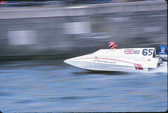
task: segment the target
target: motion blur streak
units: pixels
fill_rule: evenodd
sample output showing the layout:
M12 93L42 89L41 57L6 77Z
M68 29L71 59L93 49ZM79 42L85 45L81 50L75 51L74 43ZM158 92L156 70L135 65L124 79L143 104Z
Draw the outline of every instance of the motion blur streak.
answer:
M137 112L147 112L156 111L158 112L167 110L167 71L165 72L166 67L161 70L157 70L146 73L132 73L110 72L94 72L88 71L81 69L62 63L64 60L52 60L40 61L16 61L1 63L0 74L1 78L0 87L1 104L0 109L5 112L48 112L48 111L55 112L63 111L74 112L78 111L80 112L84 111L86 112L93 111L91 112L105 111L124 112L128 111Z
M119 48L140 47L156 47L157 50L160 45L167 45L167 8L166 1L154 0L148 0L150 1L126 2L114 3L112 2L108 3L87 5L82 3L77 5L72 5L64 7L39 7L41 6L35 7L3 8L0 11L0 60L17 59L25 59L48 58L59 58L77 56L88 53L93 52L99 49L108 48L108 41L115 41ZM102 0L98 0L99 2ZM131 0L124 0L129 1Z

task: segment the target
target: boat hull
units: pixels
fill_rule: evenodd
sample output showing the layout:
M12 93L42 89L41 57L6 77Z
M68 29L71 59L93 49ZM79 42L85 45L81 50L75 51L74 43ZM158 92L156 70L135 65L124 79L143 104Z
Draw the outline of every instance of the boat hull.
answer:
M118 61L117 62L118 64L117 65L115 60L108 61L110 60L103 60L105 62L101 62L102 60L100 59L89 59L91 60L85 59L80 60L76 59L76 61L73 57L73 59L68 59L64 61L66 63L77 67L80 68L88 70L99 71L125 71L123 72L127 71L125 72L134 71L148 71L148 68L140 68L135 66L137 65L127 62L126 62L124 66L122 63L122 65L118 63Z

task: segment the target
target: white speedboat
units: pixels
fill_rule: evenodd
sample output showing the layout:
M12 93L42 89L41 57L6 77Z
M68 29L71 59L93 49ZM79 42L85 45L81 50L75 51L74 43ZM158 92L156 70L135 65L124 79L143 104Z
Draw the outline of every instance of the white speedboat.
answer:
M156 68L161 64L163 63L162 59L157 55L156 54L156 49L154 48L125 48L121 49L101 49L93 53L76 57L68 59L64 61L66 63L83 69L99 71L139 71L147 71L151 68Z

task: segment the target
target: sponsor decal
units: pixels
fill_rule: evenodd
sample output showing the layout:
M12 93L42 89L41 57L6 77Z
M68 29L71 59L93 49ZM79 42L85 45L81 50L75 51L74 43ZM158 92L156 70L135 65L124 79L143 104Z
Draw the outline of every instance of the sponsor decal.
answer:
M104 60L96 59L92 62L103 63L107 63L112 64L116 64L116 62L114 61L110 61Z
M100 59L95 59L93 62L98 62L98 63L109 63L109 64L116 64L116 62L115 61L100 60ZM143 70L143 68L141 64L131 63L131 62L127 62L127 61L121 61L122 62L130 63L134 65L136 70ZM119 60L120 61L120 60Z
M110 64L116 64L117 62L115 62L115 61L119 61L120 62L130 63L133 64L136 70L144 70L141 64L137 64L132 62L124 61L123 60L118 60L118 59L100 58L100 59L94 59L93 62L98 62L98 63L101 63L102 62L102 63L110 63ZM115 60L115 61L109 61L109 60ZM93 59L93 58L88 58L88 59ZM107 60L104 59L107 59ZM108 60L108 61L107 60Z
M127 49L123 51L125 52L123 53L128 54L139 54L140 52L140 50Z
M134 50L133 52L133 49L128 49L124 50L124 53L127 54L133 54Z
M138 64L134 64L136 70L143 70L143 69L142 65Z
M164 53L165 52L165 48L163 47L161 47L161 53Z
M132 50L134 51L133 54L139 54L140 52L140 50Z

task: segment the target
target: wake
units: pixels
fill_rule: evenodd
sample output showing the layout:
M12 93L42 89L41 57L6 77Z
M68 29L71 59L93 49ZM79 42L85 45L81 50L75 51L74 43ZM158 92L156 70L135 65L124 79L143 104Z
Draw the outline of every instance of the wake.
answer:
M158 67L155 69L151 69L153 70L148 71L148 73L167 73L167 68L168 70L167 66L167 62L163 62L163 64L162 64Z

